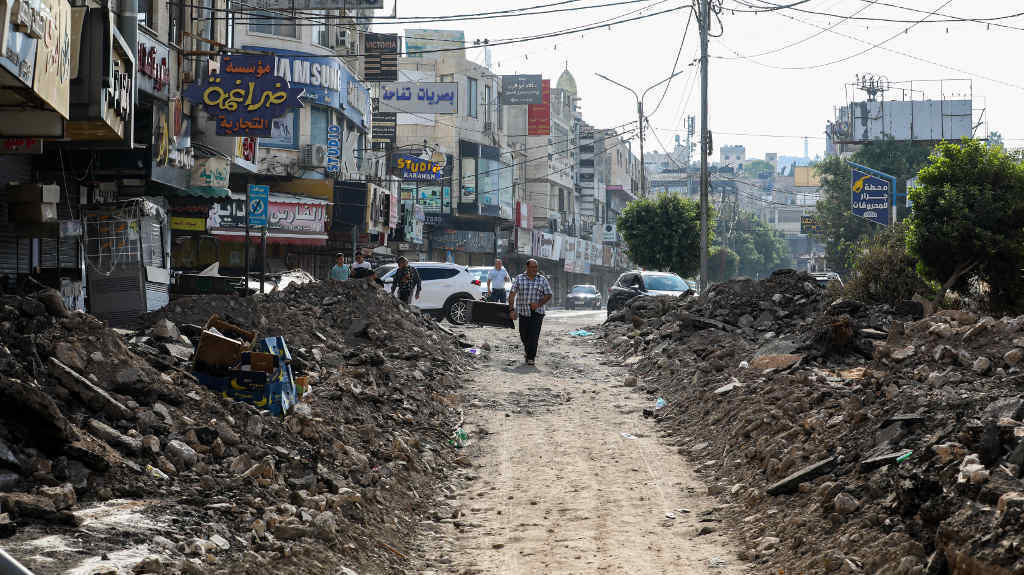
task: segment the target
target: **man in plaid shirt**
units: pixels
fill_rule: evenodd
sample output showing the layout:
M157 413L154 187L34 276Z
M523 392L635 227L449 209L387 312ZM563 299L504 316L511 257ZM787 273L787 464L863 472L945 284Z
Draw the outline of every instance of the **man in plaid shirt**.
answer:
M543 276L539 274L539 263L531 258L526 265L526 272L518 275L512 283L509 297L510 317L514 320L519 319L519 326L520 336L524 346L527 365L534 365L535 361L541 328L545 313L544 306L553 296L549 281Z

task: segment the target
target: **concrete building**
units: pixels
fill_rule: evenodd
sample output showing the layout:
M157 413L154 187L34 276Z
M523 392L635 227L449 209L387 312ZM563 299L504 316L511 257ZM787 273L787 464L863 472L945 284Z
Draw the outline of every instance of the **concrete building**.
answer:
M746 153L745 146L741 145L728 145L720 148L720 165L727 166L736 167L741 164L746 160Z

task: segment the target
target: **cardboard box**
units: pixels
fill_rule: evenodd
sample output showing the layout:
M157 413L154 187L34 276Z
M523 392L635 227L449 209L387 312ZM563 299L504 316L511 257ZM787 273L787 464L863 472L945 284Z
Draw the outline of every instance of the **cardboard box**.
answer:
M21 184L8 187L7 195L9 203L44 204L57 204L60 200L60 187L56 185L28 184Z
M239 362L242 352L245 348L245 344L240 340L220 335L209 330L204 330L196 347L193 369L198 372L205 372L210 370L219 371L235 365Z
M285 383L272 381L268 373L251 371L231 370L226 376L220 377L200 372L195 373L199 383L226 398L251 404L261 410L266 410L275 415L281 415L288 412L297 401L295 386L291 382Z
M58 218L56 203L11 203L9 206L9 221L12 223L20 223L24 224L37 223L45 223L56 222Z

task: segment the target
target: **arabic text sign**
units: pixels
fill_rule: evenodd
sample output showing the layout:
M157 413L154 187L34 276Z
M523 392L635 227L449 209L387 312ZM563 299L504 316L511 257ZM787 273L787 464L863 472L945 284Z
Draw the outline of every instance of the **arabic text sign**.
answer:
M539 105L530 105L528 108L528 135L550 135L550 80L542 80L542 103Z
M269 197L269 186L265 185L256 185L250 184L248 188L248 193L246 211L248 218L249 226L266 226L268 221Z
M274 75L274 56L226 55L221 58L220 72L209 75L204 82L192 86L183 93L187 99L202 106L215 121L218 135L237 136L271 136L271 120L285 114L289 109L303 107L299 97L303 95L303 88L292 88L286 79Z
M500 102L504 105L542 105L542 75L502 75L502 90Z
M230 168L230 164L229 160L218 157L209 157L197 160L192 170L190 182L190 186L200 188L228 188L229 184Z
M379 102L381 111L399 113L431 113L454 114L458 112L458 83L452 82L392 82L382 84Z
M366 33L364 39L365 67L365 78L367 82L384 81L394 81L398 79L398 56L400 49L400 37L396 34L384 34Z
M892 190L890 181L869 174L856 169L851 169L851 206L853 215L857 216L882 225L888 225L890 220Z
M408 181L432 181L441 180L444 172L444 167L436 163L424 160L415 156L403 154L397 154L395 157L395 166L398 170L402 179Z

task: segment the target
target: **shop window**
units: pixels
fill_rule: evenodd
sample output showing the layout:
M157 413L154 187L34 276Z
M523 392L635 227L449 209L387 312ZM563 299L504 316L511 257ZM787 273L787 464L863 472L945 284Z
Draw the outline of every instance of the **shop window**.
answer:
M322 145L326 147L327 143L327 136L328 126L330 122L330 110L327 108L316 106L311 107L311 124L310 143L314 145Z
M327 10L316 10L312 12L311 20L314 22L311 27L312 33L312 42L317 45L325 47L330 47L330 37L329 35L330 29Z
M478 118L478 81L474 78L467 78L467 115L474 118Z

